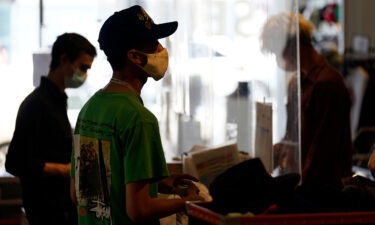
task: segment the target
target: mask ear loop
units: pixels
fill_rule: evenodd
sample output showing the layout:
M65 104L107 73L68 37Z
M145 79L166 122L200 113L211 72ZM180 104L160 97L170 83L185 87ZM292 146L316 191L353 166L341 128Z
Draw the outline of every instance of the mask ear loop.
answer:
M127 56L130 61L134 64L141 68L142 68L146 65L148 60L146 54L142 52L135 49L131 49L130 51L129 49ZM141 55L143 56L140 56Z
M139 71L141 73L148 77L149 76L147 72L144 68L147 64L148 60L147 56L143 53L135 49L130 49L127 54L127 58ZM142 57L143 56L144 57L142 60Z

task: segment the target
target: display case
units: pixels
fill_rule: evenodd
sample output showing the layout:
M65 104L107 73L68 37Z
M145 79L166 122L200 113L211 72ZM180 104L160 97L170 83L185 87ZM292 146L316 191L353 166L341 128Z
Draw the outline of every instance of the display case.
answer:
M318 213L296 214L272 215L259 215L253 216L248 215L238 216L227 216L216 213L207 208L207 206L193 203L187 203L187 210L189 217L189 225L256 225L260 224L265 225L278 225L280 224L297 225L303 224L308 225L316 225L329 224L333 225L346 224L375 224L375 212L349 212L327 213Z

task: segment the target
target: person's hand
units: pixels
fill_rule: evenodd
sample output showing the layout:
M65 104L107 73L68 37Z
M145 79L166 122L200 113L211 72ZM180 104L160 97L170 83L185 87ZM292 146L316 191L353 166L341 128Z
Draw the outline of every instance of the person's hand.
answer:
M283 141L274 145L273 147L274 163L275 167L279 166L282 169L293 170L295 166L296 163L295 158L297 151L298 147L297 143L287 141Z
M191 187L192 185L195 186L192 181L198 182L197 181L199 180L197 178L188 174L172 174L172 175L164 179L159 182L159 192L167 194L177 194L179 187L180 189L184 186Z
M180 197L186 200L187 201L204 201L205 199L201 196L199 194L199 190L195 184L193 183L191 183L191 185L187 187L186 188L183 192L182 191Z

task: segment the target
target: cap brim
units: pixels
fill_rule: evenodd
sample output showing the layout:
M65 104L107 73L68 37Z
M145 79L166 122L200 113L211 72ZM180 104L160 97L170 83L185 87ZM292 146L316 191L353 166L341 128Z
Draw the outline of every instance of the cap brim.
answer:
M159 39L167 37L171 35L176 31L178 26L178 22L176 21L172 22L170 22L161 24L157 24L155 27L155 31L156 39Z

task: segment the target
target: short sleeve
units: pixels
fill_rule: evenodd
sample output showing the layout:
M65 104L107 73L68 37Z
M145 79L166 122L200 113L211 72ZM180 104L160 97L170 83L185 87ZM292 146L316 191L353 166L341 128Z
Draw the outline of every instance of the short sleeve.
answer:
M79 154L80 148L79 150L80 142L80 135L77 130L75 130L75 134L73 136L73 150L71 156L71 167L70 174L71 178L75 178L76 164L76 158Z
M127 133L127 143L123 162L124 164L125 183L131 183L140 180L149 179L153 182L163 178L169 175L165 160L164 154L161 142L159 130L157 123L140 121L137 121L134 126L129 129Z

